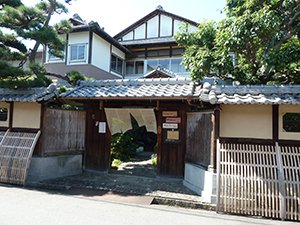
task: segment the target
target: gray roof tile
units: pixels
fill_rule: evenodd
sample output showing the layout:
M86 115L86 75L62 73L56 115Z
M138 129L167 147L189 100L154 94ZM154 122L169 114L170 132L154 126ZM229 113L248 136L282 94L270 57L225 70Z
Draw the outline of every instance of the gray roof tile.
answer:
M300 104L300 85L257 85L251 86L247 85L235 86L234 85L228 86L213 86L205 82L200 92L200 100L214 104Z
M200 86L195 84L190 78L154 78L152 79L139 79L131 80L127 79L119 80L107 80L87 81L81 82L79 86L67 92L61 94L61 97L70 99L74 99L78 98L83 99L89 98L98 99L114 99L118 98L127 99L135 98L146 99L161 99L168 98L180 99L193 98L197 99L199 95L200 91Z
M55 93L56 89L53 85L48 88L44 87L37 88L15 89L4 88L0 88L0 101L17 102L33 102L46 101L52 98L56 95Z

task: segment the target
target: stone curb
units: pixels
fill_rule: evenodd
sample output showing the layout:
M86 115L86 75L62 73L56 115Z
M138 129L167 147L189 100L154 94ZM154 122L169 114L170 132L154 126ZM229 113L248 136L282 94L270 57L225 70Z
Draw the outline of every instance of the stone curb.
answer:
M197 209L201 209L211 211L215 211L216 209L216 205L211 204L202 202L190 201L185 199L173 198L148 194L142 194L143 195L146 196L150 196L154 198L154 199L151 204L164 205L180 207L186 208ZM55 184L48 184L36 182L37 183L29 183L25 186L27 187L31 187L39 189L43 189L55 191L60 191L71 190L72 186L61 185ZM110 189L111 188L102 188L104 187L97 188L91 187L85 186L87 187L78 187L81 188L98 190L107 191L113 191L121 193L142 195L141 194L140 193L126 192L118 190L118 191Z

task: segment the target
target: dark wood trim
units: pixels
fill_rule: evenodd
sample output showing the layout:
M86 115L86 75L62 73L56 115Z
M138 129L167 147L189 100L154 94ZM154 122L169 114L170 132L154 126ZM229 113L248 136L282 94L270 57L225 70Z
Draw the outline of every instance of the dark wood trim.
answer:
M266 139L250 138L238 138L224 137L220 137L220 143L231 143L244 144L262 144L271 145L275 144L274 140L270 139Z
M92 58L92 54L93 40L93 32L91 31L89 31L89 49L88 60L88 64L91 64Z
M112 58L111 60L112 56L112 44L110 44L110 54L109 67L109 72L111 72L111 62Z
M161 14L159 14L158 17L158 39L160 37L160 33L161 23Z
M69 41L69 34L66 34L66 39L65 54L65 64L69 63L68 62L68 55Z
M296 146L300 146L300 141L294 140L281 140L275 141L272 139L264 139L246 138L235 138L221 137L220 139L220 143L229 143L246 144L256 144L271 145L275 145L275 142L278 142L280 146L281 145Z
M8 127L0 127L0 131L7 131L8 129Z
M9 116L9 128L11 129L12 128L13 120L14 105L14 103L12 102L10 103Z
M214 127L213 128L212 137L213 139L211 149L211 157L210 162L214 169L216 169L217 161L217 139L221 138L220 137L220 108L221 107L217 106L214 111L213 118Z
M218 139L220 136L220 109L219 107L214 110L215 120L214 118L215 124L214 128L215 130L215 135L214 133L215 139Z
M278 138L279 132L279 106L277 105L272 105L272 137L274 141L278 141L279 137Z
M172 38L174 35L174 24L175 20L176 19L172 18Z
M157 9L156 9L136 22L131 25L120 32L113 37L116 39L121 38L122 36L131 31L137 27L145 22L146 22L157 15L161 15L160 14L171 17L177 20L188 23L195 26L196 26L200 25L196 22L180 16L174 14L163 10Z
M17 132L22 132L35 133L39 131L41 129L29 128L21 128L15 127L10 129L12 130L10 131Z
M132 30L133 34L133 40L135 40L135 30L136 28Z
M280 145L295 146L300 146L300 141L292 140L278 140L279 145L282 146Z

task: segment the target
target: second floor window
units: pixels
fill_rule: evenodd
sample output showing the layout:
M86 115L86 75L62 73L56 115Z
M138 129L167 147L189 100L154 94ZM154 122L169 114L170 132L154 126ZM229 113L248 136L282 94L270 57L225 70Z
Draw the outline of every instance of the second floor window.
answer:
M78 44L74 45L70 45L70 61L85 61L86 59L86 44Z
M119 74L123 74L123 62L123 61L125 61L120 58L114 55L112 55L111 58L111 70Z

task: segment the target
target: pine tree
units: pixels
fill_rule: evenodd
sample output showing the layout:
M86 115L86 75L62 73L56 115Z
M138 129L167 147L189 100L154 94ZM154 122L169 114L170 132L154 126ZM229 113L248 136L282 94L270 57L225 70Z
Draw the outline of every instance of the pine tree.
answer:
M27 7L19 0L0 0L0 26L3 30L0 30L0 85L13 86L32 86L49 85L49 80L44 76L47 74L42 65L37 65L35 62L37 52L40 45L48 46L50 53L58 57L63 57L62 52L64 50L65 44L58 34L62 33L66 33L70 31L71 27L68 21L64 20L59 23L52 26L50 23L52 15L56 13L67 13L67 9L64 4L56 0L41 0L38 4L33 7ZM23 42L25 40L35 41L34 49L28 49ZM28 61L29 63L29 71L23 68L24 63ZM12 62L20 62L16 65L11 63ZM66 0L65 2L70 2L70 0Z

